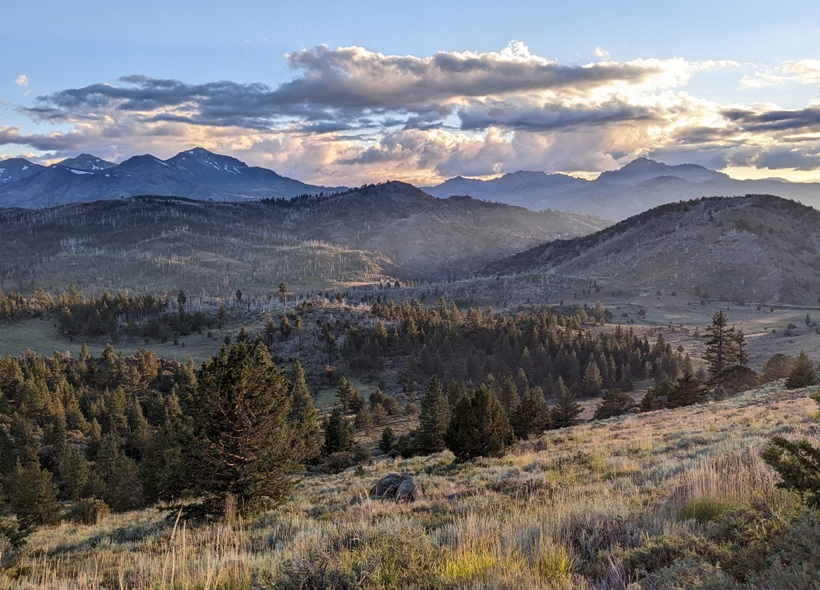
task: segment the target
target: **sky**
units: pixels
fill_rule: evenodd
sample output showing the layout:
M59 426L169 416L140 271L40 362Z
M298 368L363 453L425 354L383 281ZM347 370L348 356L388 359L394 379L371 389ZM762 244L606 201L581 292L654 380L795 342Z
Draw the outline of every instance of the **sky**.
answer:
M189 0L132 2L43 0L37 3L9 3L4 7L0 54L0 158L19 157L46 164L87 152L114 162L147 152L164 159L197 145L314 184L351 186L394 179L427 186L458 175L484 179L519 170L569 173L590 178L644 156L670 164L696 163L742 178L778 177L796 181L820 181L820 3L803 1L616 2L590 1L370 1Z

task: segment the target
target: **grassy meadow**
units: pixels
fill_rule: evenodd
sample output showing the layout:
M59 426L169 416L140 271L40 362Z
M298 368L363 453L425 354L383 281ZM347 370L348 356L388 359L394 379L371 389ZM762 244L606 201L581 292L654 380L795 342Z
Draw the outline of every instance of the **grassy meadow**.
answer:
M0 546L0 589L205 588L579 588L583 589L668 588L820 588L820 524L817 513L803 508L797 495L776 488L777 477L758 454L770 436L777 434L820 442L820 416L810 396L818 387L789 391L776 382L720 402L620 417L556 431L520 443L505 457L454 465L450 452L404 460L376 455L371 464L334 475L305 475L289 503L251 520L242 520L229 509L225 521L201 523L179 521L177 506L160 506L144 511L108 516L95 526L68 524L38 530L20 552ZM424 492L416 502L404 505L370 499L367 492L379 477L396 470L413 474Z

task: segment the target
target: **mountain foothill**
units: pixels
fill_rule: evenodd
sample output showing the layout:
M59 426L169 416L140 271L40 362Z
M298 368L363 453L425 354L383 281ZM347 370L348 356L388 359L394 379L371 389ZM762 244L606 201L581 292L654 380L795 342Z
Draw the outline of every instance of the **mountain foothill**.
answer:
M819 185L773 180L741 181L695 164L669 165L642 158L590 180L567 175L520 171L489 180L455 177L435 186L419 188L398 181L353 188L310 185L197 147L165 160L150 155L134 156L117 165L87 153L46 167L17 158L0 161L0 227L6 239L6 257L0 269L1 288L24 289L45 276L53 289L79 283L90 289L216 288L228 279L261 290L270 274L307 288L383 280L441 281L476 276L531 274L601 280L614 288L635 288L705 294L737 301L816 302L819 296L820 242L817 206L820 201Z

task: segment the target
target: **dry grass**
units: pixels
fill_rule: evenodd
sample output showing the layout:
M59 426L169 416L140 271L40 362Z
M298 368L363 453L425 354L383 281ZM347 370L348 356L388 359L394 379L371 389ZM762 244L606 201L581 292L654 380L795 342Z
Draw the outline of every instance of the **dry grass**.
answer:
M634 564L657 558L658 551L696 551L710 525L727 512L758 504L777 515L793 506L795 498L775 488L776 476L758 457L767 438L775 433L818 439L818 424L808 417L816 409L807 390L787 391L777 382L720 403L623 417L553 432L520 445L507 457L453 465L450 453L406 460L381 458L360 471L304 479L289 504L246 523L239 520L195 526L175 521L175 513L162 507L131 514L113 515L97 526L64 525L38 531L10 567L0 571L0 588L313 588L353 587L518 588L626 588L627 582L648 583ZM396 470L413 473L425 494L410 505L369 500L367 490L380 475ZM678 560L662 572L670 576L688 562Z

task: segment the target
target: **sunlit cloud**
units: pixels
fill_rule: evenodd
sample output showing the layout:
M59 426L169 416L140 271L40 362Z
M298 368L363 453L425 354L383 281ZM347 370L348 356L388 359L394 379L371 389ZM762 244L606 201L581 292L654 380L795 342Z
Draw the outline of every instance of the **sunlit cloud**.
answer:
M717 168L758 165L788 170L818 169L820 107L813 105L787 111L773 104L722 104L690 94L692 78L709 71L734 74L741 65L730 61L689 61L679 58L618 61L603 49L595 50L596 60L585 64L564 64L533 54L523 42L514 41L498 52L440 52L428 57L388 55L357 47L315 47L289 53L284 57L294 76L279 86L221 81L198 83L136 75L39 96L32 106L18 109L39 125L56 124L64 131L30 134L13 127L0 128L0 144L26 146L52 156L87 151L112 160L147 151L163 158L198 144L309 182L337 185L400 179L426 185L457 174L484 177L525 169L588 174L616 167L637 156L692 155L692 161ZM759 71L740 80L740 72L731 84L817 83L820 78L820 61L788 62L775 71Z
M815 85L820 84L820 60L806 60L787 62L778 68L761 71L743 77L741 83L744 87L757 88L780 86L788 84L800 84Z
M22 86L24 87L29 86L30 82L28 76L24 74L20 74L16 79L15 82L18 86Z

